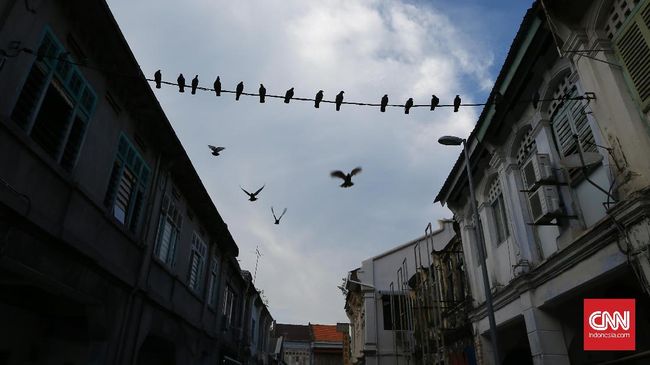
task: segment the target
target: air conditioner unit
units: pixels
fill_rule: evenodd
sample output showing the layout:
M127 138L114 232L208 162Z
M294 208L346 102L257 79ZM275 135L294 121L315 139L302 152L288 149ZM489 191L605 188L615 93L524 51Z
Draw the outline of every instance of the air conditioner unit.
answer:
M531 190L540 183L549 182L554 182L555 179L551 165L550 159L548 154L534 154L524 165L522 170L523 174L522 174L525 190Z
M528 195L529 205L531 209L532 217L534 224L544 224L548 223L561 214L560 201L557 190L555 186L547 186L543 185Z

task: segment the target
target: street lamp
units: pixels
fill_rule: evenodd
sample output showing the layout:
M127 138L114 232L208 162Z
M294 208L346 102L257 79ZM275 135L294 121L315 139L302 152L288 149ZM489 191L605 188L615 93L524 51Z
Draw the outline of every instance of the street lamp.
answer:
M496 365L500 365L500 358L498 349L496 325L491 292L489 282L486 264L486 260L484 250L485 245L483 236L479 226L479 216L475 196L472 176L469 161L469 153L465 139L453 136L443 136L438 139L439 144L451 146L463 145L466 171L468 179L468 183L470 194L470 201L475 227L475 233L477 238L479 258L482 268L483 283L486 299L487 312L490 328L490 335L494 350L494 359Z

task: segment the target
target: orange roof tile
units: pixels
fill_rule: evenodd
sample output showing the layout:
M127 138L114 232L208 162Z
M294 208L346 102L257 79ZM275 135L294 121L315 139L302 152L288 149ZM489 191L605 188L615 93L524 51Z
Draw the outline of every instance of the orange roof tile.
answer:
M328 325L314 324L310 324L312 331L313 339L314 341L331 342L343 342L343 334L336 331L336 325Z

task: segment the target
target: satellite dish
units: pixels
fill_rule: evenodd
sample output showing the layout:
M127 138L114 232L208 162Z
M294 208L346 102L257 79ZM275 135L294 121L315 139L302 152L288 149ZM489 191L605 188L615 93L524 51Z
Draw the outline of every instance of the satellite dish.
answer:
M561 159L560 162L561 165L566 168L578 168L585 167L600 163L603 159L602 155L596 152L583 152L582 157L584 161L584 166L580 158L580 154L573 154Z

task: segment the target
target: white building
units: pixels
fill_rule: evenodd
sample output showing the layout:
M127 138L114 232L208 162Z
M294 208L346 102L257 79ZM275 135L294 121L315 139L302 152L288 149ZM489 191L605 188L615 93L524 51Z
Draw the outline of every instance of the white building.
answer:
M524 18L493 89L502 95L502 102L485 107L473 131L467 140L480 218L479 223L485 238L486 265L494 302L500 355L503 363L540 364L598 363L633 355L650 356L650 301L648 297L650 222L649 216L650 152L650 0L628 0L560 1L535 2ZM465 161L462 153L435 200L451 208L460 225L466 264L474 305L470 314L477 340L479 363L491 364L494 344L490 343L476 227L469 204ZM587 352L583 350L583 298L636 298L637 352Z

